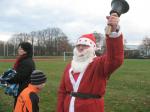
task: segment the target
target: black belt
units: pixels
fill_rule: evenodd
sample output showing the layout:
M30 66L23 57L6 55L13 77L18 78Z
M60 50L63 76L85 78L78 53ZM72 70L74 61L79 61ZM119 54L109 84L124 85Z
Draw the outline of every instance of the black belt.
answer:
M88 94L84 93L76 92L71 92L70 95L74 97L82 98L83 99L87 99L91 98L98 99L102 97L99 95Z

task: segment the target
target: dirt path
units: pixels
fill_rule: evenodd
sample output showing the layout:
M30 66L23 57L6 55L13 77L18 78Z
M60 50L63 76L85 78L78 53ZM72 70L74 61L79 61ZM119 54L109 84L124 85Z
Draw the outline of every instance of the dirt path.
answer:
M0 62L15 62L16 59L0 59ZM51 59L34 59L34 61L46 61L51 60ZM53 60L54 59L52 59L52 60Z

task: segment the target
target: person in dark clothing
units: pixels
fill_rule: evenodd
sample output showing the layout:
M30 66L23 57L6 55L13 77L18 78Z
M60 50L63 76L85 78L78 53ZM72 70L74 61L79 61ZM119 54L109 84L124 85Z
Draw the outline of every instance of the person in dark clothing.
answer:
M23 42L19 44L18 47L18 56L14 65L13 69L16 70L17 74L11 79L7 82L12 83L14 83L19 84L18 93L19 94L15 97L14 106L14 108L17 100L17 98L23 89L27 87L30 82L30 78L31 74L33 71L34 69L35 71L35 64L32 58L33 54L33 50L32 45L28 42Z
M14 111L15 112L39 112L39 108L38 104L39 102L39 98L37 94L37 93L41 91L41 90L45 85L46 79L47 79L45 75L42 71L38 70L34 70L31 75L31 83L22 91L18 97Z

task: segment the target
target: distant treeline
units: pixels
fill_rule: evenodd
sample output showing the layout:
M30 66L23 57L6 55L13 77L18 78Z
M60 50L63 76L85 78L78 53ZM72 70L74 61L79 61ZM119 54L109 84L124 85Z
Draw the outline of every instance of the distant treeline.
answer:
M0 56L8 57L9 56L16 56L17 54L17 48L19 43L25 41L26 41L30 42L33 46L34 56L63 56L64 52L72 52L74 47L74 44L69 41L69 37L59 28L55 28L48 28L43 30L37 31L33 31L29 33L20 33L12 35L12 37L6 42L0 41ZM137 49L133 49L127 48L126 43L127 45L127 40L124 40L125 58L149 58L150 56L150 38L149 36L145 36ZM106 46L104 36L103 34L95 32L93 32L96 38L96 43L98 50L97 48L96 54L99 55L103 54L104 51L105 53Z
M37 31L33 31L29 33L20 33L12 35L12 37L6 42L0 41L0 56L16 56L17 54L17 48L19 43L25 41L31 42L31 43L33 46L34 56L62 56L64 52L72 52L74 45L70 40L69 42L69 37L59 28L48 28L43 30ZM102 43L102 39L105 37L102 34L94 32L95 35L97 39L97 46L100 47L100 40Z
M25 41L31 42L33 46L34 54L36 56L47 56L52 55L50 56L57 55L62 55L63 52L68 51L72 51L72 45L69 41L67 36L63 33L61 29L57 28L49 28L39 31L35 31L28 33L21 33L12 35L12 36L8 41L4 43L5 42L0 41L0 56L15 56L17 53L17 48L19 43Z

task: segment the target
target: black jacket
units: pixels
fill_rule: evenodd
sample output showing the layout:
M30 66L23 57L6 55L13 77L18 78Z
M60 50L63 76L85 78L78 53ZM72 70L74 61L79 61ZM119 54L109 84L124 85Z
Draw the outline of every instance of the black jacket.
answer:
M33 57L26 57L20 61L16 70L17 74L15 75L16 76L7 82L11 83L15 83L19 84L18 95L19 95L22 90L27 87L30 82L30 76L33 70L35 70L35 64L32 58Z

